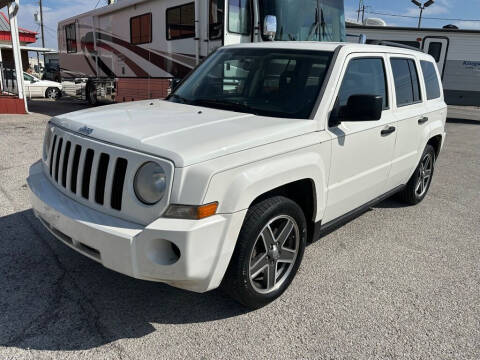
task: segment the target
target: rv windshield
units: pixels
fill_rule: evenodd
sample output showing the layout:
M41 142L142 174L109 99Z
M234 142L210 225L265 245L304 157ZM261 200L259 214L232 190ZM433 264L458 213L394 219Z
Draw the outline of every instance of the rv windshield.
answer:
M344 0L264 0L260 2L261 26L266 15L274 15L277 19L277 29L275 40L280 41L322 41L343 42L346 38L345 31Z
M306 119L310 117L317 99L332 57L332 52L290 50L286 49L248 48L227 48L218 51L209 57L182 83L168 99L169 101L201 106L274 117Z

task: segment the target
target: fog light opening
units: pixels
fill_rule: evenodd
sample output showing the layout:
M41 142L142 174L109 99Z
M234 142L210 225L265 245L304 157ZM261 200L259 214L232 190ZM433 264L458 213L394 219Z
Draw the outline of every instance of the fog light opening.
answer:
M176 263L180 259L181 253L180 249L173 243L167 240L161 239L155 239L150 242L146 249L147 253L147 257L154 263L160 265L172 265Z

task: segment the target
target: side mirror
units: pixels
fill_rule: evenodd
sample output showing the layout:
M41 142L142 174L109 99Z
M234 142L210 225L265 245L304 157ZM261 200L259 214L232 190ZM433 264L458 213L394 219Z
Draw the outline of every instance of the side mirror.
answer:
M264 19L263 34L268 40L273 41L275 37L277 30L277 20L276 16L272 15L266 15Z
M381 119L383 110L383 97L376 95L353 95L348 98L347 105L340 108L335 109L332 113L329 124L331 126L338 126L341 122L346 121L352 122L353 121L377 121Z

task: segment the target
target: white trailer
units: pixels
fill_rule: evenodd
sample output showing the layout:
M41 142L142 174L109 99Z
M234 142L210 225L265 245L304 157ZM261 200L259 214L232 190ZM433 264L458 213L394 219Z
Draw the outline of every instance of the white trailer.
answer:
M476 30L444 29L423 29L400 27L366 26L347 23L347 34L352 35L366 35L367 43L375 43L381 41L395 42L417 48L435 57L443 82L446 104L453 105L480 106L480 31ZM348 37L349 41L355 42L356 38Z
M58 39L62 79L73 84L81 84L81 95L94 105L99 99L110 99L120 102L165 97L168 93L172 79L184 77L205 57L220 46L240 43L279 40L345 41L344 0L119 0L115 3L62 21L58 26Z

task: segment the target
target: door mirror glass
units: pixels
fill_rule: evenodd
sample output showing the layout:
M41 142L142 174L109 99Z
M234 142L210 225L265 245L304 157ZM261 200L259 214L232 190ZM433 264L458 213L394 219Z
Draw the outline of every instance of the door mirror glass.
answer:
M276 16L272 15L266 15L264 19L263 35L268 39L272 41L275 37L277 30L277 20Z
M380 120L382 116L383 106L383 97L378 95L353 95L349 97L349 98L346 106L340 108L338 117L340 121L375 121Z

